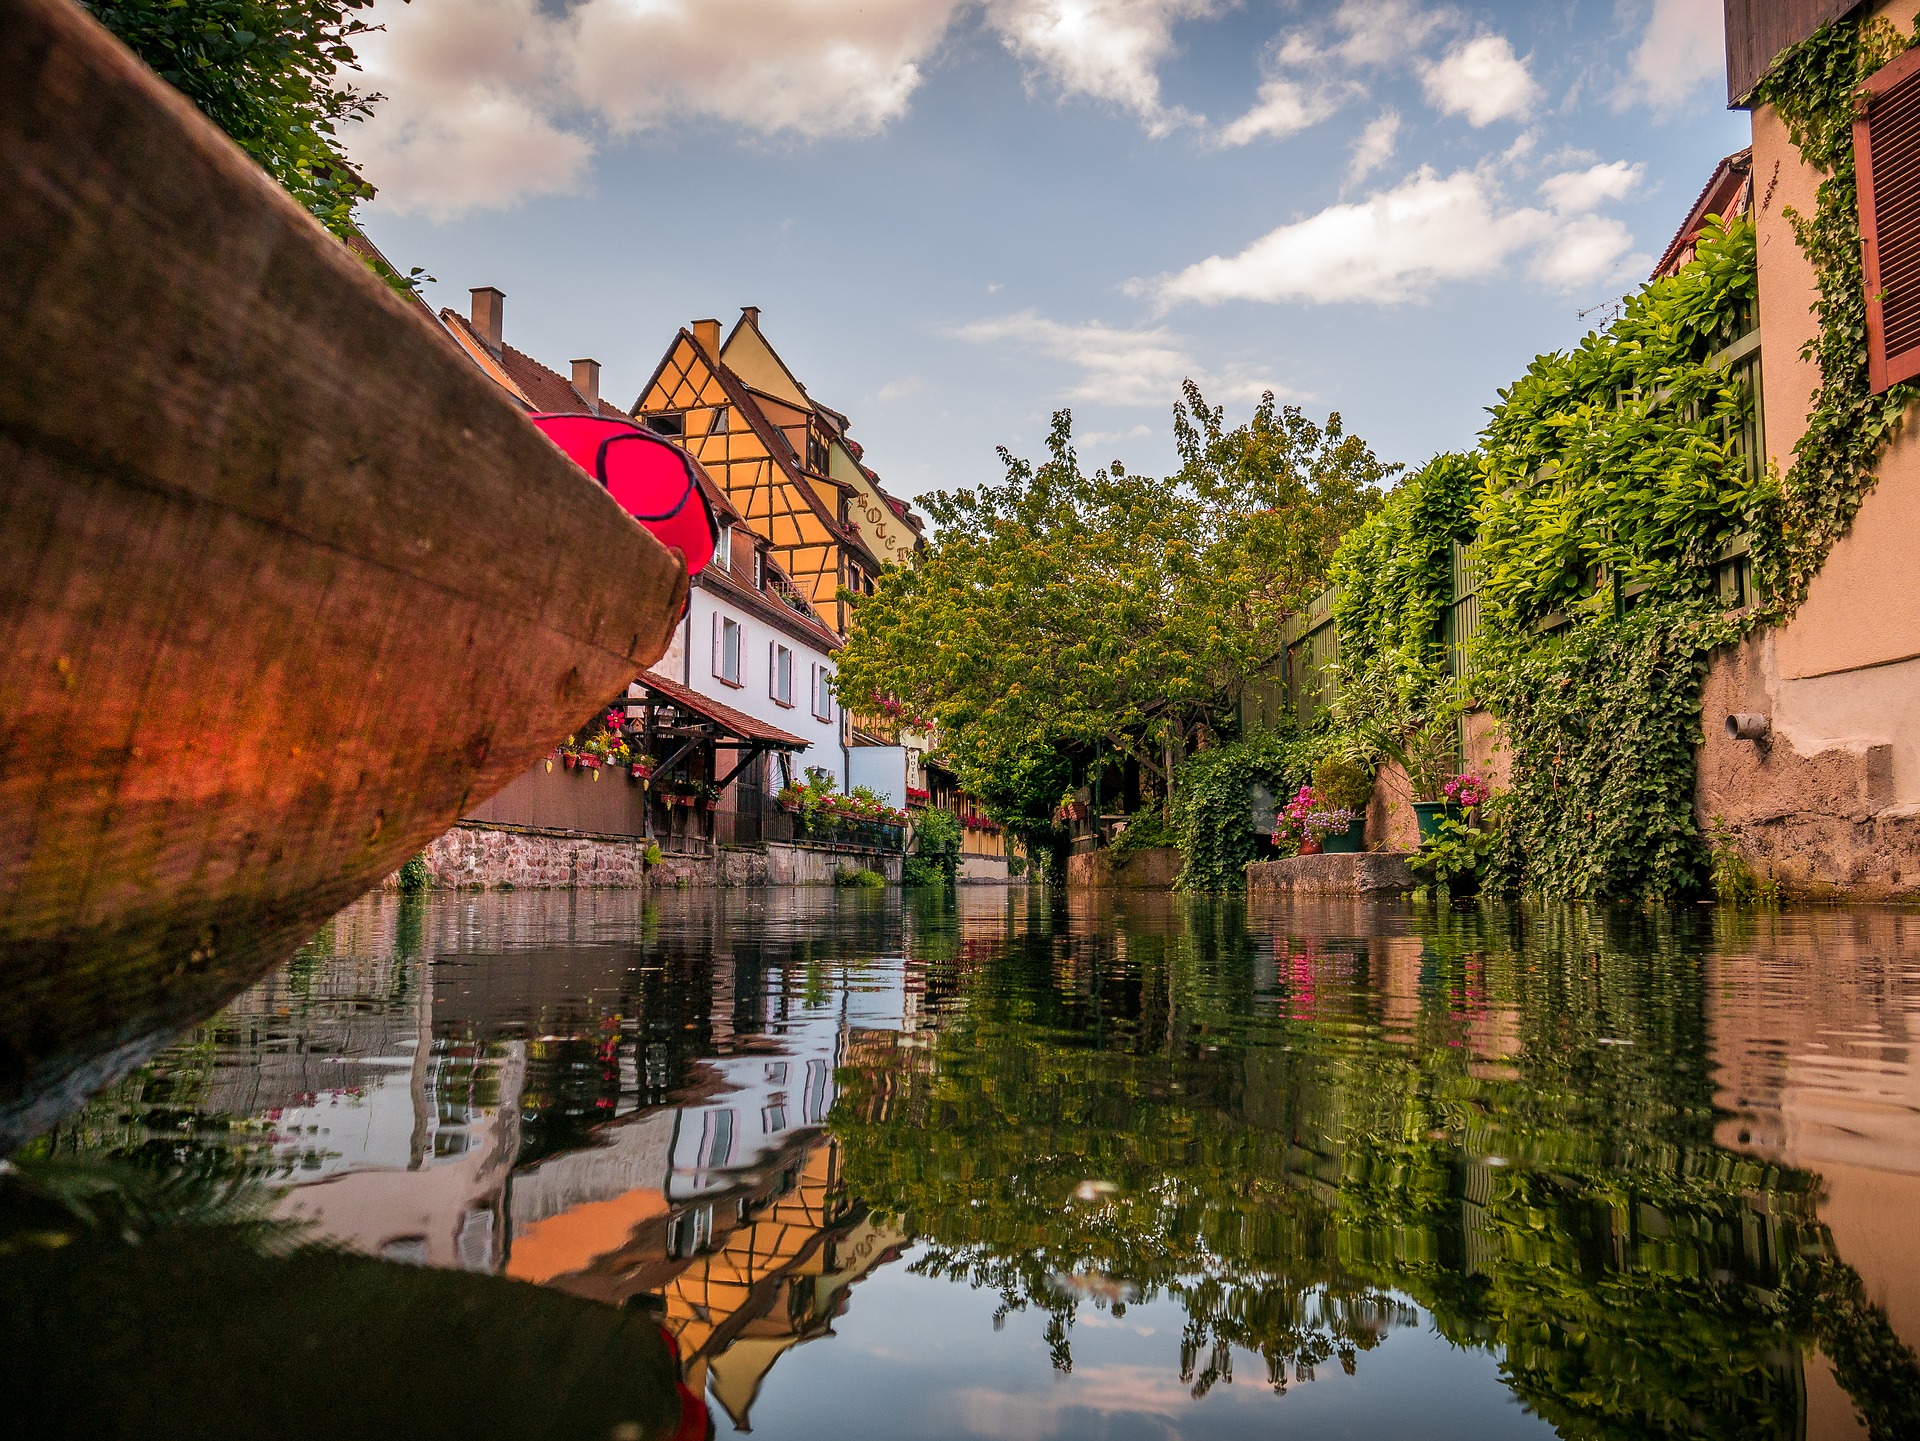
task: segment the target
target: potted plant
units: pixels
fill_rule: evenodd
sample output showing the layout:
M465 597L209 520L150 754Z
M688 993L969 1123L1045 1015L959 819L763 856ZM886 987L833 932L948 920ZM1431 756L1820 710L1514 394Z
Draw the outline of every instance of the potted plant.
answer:
M1326 808L1310 812L1303 818L1302 829L1306 838L1302 846L1302 854L1333 853L1357 853L1360 849L1361 826L1355 811L1343 808Z
M1371 798L1374 784L1372 769L1344 755L1335 754L1326 758L1316 767L1313 775L1312 790L1321 804L1323 813L1346 813L1352 818L1344 829L1328 832L1321 837L1323 849L1329 853L1351 853L1363 850L1367 806Z

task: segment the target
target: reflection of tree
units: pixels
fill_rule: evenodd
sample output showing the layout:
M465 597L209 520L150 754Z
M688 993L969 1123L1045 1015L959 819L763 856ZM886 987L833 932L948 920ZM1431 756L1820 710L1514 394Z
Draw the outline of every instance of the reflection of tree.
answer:
M1496 1349L1517 1396L1568 1436L1793 1435L1799 1402L1794 1353L1823 1313L1801 1295L1843 1296L1846 1276L1815 1217L1811 1177L1716 1149L1701 970L1693 936L1670 925L1549 914L1502 925L1451 913L1421 920L1416 974L1405 942L1278 935L1257 952L1242 928L1196 906L1185 924L1066 934L1036 917L1027 935L970 957L931 1045L895 1053L887 1075L850 1071L835 1118L850 1188L928 1242L921 1269L996 1290L1005 1310L1043 1308L1057 1365L1071 1366L1070 1327L1083 1294L1061 1278L1098 1277L1111 1297L1168 1295L1188 1313L1182 1369L1198 1391L1230 1376L1230 1346L1261 1354L1276 1385L1337 1355L1345 1367L1408 1315L1395 1294L1419 1301L1454 1343ZM1868 1334L1849 1384L1899 1392L1913 1361L1863 1302ZM1389 1016L1384 979L1396 963L1416 990ZM1072 1199L1089 1177L1119 1187L1095 1205Z

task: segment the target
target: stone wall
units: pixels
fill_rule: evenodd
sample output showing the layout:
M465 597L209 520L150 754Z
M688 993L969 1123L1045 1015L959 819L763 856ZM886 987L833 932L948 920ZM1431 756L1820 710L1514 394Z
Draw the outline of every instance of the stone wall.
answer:
M644 864L645 841L507 829L464 822L430 845L424 855L433 886L446 889L511 887L516 889L629 888L672 886L795 886L832 885L841 870L863 868L879 872L892 885L901 882L902 857L845 853L815 846L771 844L763 850L723 849L717 857L668 855L652 867ZM397 887L396 875L385 882L388 890Z
M1306 895L1393 895L1413 890L1416 882L1403 853L1377 852L1300 856L1250 864L1247 870L1248 898Z
M1912 798L1904 749L1920 743L1920 660L1873 668L1850 677L1855 694L1847 707L1861 729L1852 735L1821 714L1803 687L1781 675L1777 652L1779 633L1770 630L1715 655L1703 693L1703 728L1694 802L1703 825L1723 822L1735 846L1756 870L1794 892L1841 892L1865 898L1920 898L1920 806ZM1728 736L1726 717L1734 712L1766 717L1770 733L1756 742Z
M1145 849L1117 856L1109 849L1070 855L1067 866L1067 882L1070 887L1163 890L1171 889L1182 867L1178 850L1168 847Z

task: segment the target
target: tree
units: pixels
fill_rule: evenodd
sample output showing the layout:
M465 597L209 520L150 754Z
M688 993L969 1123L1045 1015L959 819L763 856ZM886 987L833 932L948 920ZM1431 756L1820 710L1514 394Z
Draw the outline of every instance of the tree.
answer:
M850 705L889 696L935 721L963 784L1015 830L1042 830L1071 770L1063 758L1079 750L1135 761L1164 786L1166 754L1237 708L1240 684L1277 651L1284 621L1320 583L1340 535L1378 503L1378 483L1393 473L1333 415L1324 429L1267 394L1248 423L1231 431L1190 381L1174 417L1183 468L1168 482L1131 474L1117 462L1088 474L1072 446L1070 412L1055 414L1045 460L1036 465L1001 449L1005 483L930 498L936 536L908 567L890 570L859 607L837 681Z
M88 0L81 1L97 18L261 164L270 175L342 240L353 234L353 208L373 191L350 167L335 132L340 122L367 118L381 97L344 83L341 72L359 69L351 41L377 28L360 17L373 0Z

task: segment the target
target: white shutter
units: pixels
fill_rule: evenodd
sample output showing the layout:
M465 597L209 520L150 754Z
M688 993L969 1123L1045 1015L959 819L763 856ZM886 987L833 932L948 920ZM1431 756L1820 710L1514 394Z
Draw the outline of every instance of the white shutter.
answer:
M712 616L713 636L712 674L716 677L722 676L722 649L723 631L722 618L719 612L715 611Z

